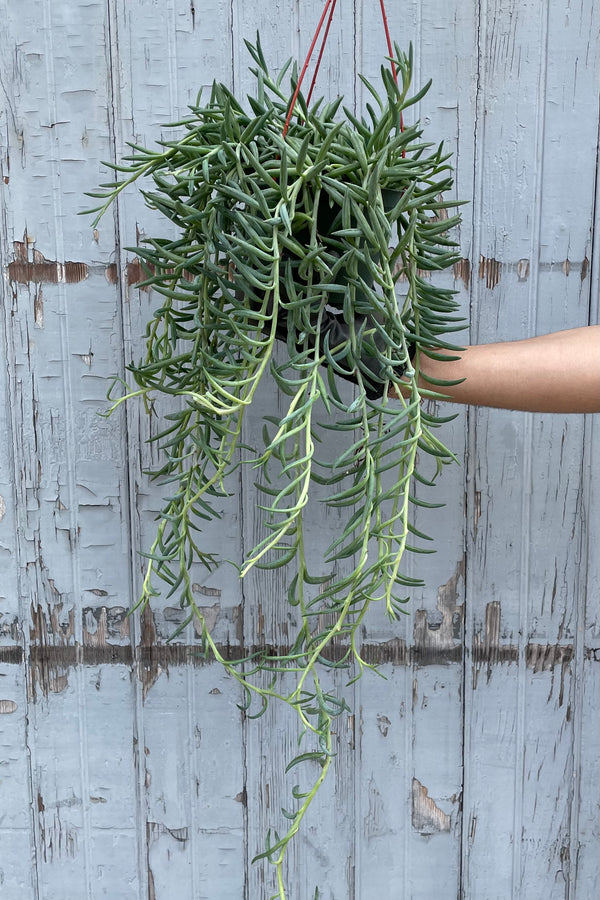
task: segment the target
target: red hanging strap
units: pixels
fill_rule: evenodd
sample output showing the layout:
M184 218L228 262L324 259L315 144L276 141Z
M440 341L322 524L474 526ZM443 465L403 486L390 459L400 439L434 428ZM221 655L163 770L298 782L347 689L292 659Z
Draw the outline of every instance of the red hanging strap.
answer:
M287 134L293 112L301 86L310 62L311 57L328 13L329 15L325 31L307 99L307 107L312 97L325 46L329 33L336 5L337 0L326 0L324 9L318 24L300 74L296 88L290 104L283 131L283 138ZM393 50L384 0L380 0L380 5L389 57L393 57ZM398 80L396 68L392 61L391 66L395 83L398 84ZM401 132L405 129L401 112L400 119Z
M388 51L388 56L393 57L393 49L391 39L385 7L384 0L380 0L380 5ZM396 84L398 84L397 72L395 67L392 62L391 66L392 68L392 73Z
M326 43L329 33L337 0L333 0L330 7L329 17L320 50L307 99L307 105L309 107L312 96L321 62Z
M330 23L337 0L326 0L325 8L319 22L307 55L297 83L296 89L294 93L284 127L283 135L284 139L287 133L297 98L312 55L328 11L331 6L330 16ZM321 59L325 41L324 40L319 59ZM329 30L329 25L328 25L325 36L326 38Z
M393 60L393 50L386 12L385 7L384 0L380 0L380 5L388 50L388 54ZM396 67L392 61L391 63L392 73L396 85L398 85L398 79ZM400 111L400 128L401 132L404 131L404 124L402 111ZM403 148L402 153L402 157L405 158L405 151Z

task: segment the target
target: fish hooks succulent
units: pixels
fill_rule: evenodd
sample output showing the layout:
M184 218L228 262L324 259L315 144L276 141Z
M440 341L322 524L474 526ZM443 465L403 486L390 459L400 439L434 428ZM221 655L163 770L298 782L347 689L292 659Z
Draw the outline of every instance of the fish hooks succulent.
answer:
M183 136L149 149L135 145L116 169L116 179L90 195L98 199L95 224L128 184L148 178L145 202L175 225L176 236L147 238L133 249L147 276L142 284L162 296L146 331L146 357L128 367L136 387L113 399L110 411L137 397L153 412L152 398L162 394L178 399L153 439L161 450L160 462L150 475L171 489L159 517L138 605L150 603L163 583L180 604L199 625L204 650L241 684L247 716L262 715L270 700L279 699L298 713L303 735L301 750L287 768L306 763L317 772L310 789L293 788L293 809L283 811L287 830L269 832L262 854L276 868L276 899L285 900L283 858L336 754L332 723L348 707L344 699L321 686L323 667L348 667L351 681L373 666L361 657L358 631L372 603L383 604L392 620L406 611L406 592L422 583L401 571L405 551L426 552L410 515L411 504L435 506L413 496L413 481L434 483L417 468L420 459L433 456L437 470L455 458L435 434L444 419L422 408L421 399L443 390L443 381L420 387L420 359L456 349L447 336L463 327L453 290L435 285L434 274L456 263L456 245L447 233L460 219L446 211L459 205L443 197L453 185L449 156L442 147L423 142L420 124L402 125L402 113L425 96L430 84L410 96L413 57L394 46L393 72L381 67L382 93L362 77L371 100L359 119L338 100L307 105L300 92L287 133L283 133L298 72L289 62L276 79L270 76L259 40L249 46L257 88L246 107L222 84L215 83L205 106L200 98L179 126ZM212 571L221 561L202 547L201 525L219 515L218 504L231 490L231 476L242 464L256 467L264 476L257 488L266 534L238 566L242 577L253 567L288 570L288 603L294 608L299 627L288 651L258 653L233 662L222 655L194 598L190 570L198 561ZM315 501L340 512L344 523L323 555L318 572L305 554L305 509L314 499L314 485L325 485L328 495ZM261 448L242 447L242 424L262 380L274 379L288 406L283 415L266 418ZM331 429L351 438L351 444L331 459L318 459L314 448ZM355 399L346 404L339 391L339 376L356 382ZM273 355L277 340L285 345L283 353Z

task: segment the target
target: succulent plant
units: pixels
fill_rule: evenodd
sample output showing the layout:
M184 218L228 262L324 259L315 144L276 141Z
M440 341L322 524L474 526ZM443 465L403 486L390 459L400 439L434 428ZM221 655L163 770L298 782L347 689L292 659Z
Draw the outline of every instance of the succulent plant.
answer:
M263 855L277 867L277 897L285 898L282 868L285 851L326 773L334 753L332 720L347 707L343 698L324 691L319 680L321 666L349 666L352 679L370 665L361 658L357 632L372 602L383 603L392 619L406 610L406 592L420 582L401 573L405 550L424 552L410 515L411 504L430 505L413 495L413 480L432 482L417 470L419 456L433 455L439 468L454 457L434 433L445 420L423 409L422 398L443 390L443 382L421 386L420 360L454 349L446 335L463 327L453 291L435 284L435 273L456 263L455 244L447 232L460 221L446 212L458 203L443 197L452 187L451 166L443 147L423 142L420 124L403 125L402 112L425 96L429 85L409 97L413 59L396 48L391 71L382 66L383 96L363 77L371 98L361 119L337 101L307 105L300 92L290 119L290 97L298 85L296 70L289 62L276 79L270 76L259 40L249 47L258 90L242 104L223 84L215 84L205 106L200 97L180 126L183 136L150 149L136 146L116 169L117 178L97 193L96 222L127 184L146 178L145 202L171 221L167 236L148 238L132 249L148 275L143 283L162 298L146 330L146 357L128 367L136 386L113 400L112 409L138 396L152 412L152 397L163 394L176 398L155 439L163 455L152 477L170 486L159 520L139 603L151 602L160 581L200 625L205 649L242 684L249 716L257 697L259 715L273 697L295 708L305 732L302 750L289 766L315 759L320 767L311 790L295 789L286 833L269 834ZM257 496L267 533L239 565L242 578L254 565L266 569L287 568L289 600L299 625L288 651L275 657L267 652L237 661L223 658L195 602L189 569L199 561L212 571L221 561L202 547L202 524L214 518L240 464L263 470ZM319 571L310 571L306 556L303 514L315 484L328 486L328 496L315 501L345 513L344 524L324 552ZM242 447L242 422L263 379L274 379L288 404L283 415L266 418L261 448ZM336 458L320 459L315 451L325 430L353 436ZM352 402L343 401L338 377L353 379L357 386ZM279 673L295 673L295 686L283 693ZM286 348L274 356L277 340Z

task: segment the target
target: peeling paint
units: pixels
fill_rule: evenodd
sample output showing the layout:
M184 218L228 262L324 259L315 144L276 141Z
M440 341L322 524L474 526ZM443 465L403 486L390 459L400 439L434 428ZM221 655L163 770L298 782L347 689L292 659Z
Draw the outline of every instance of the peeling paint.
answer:
M31 699L35 699L37 686L46 698L50 692L61 693L68 685L68 665L63 657L71 649L75 650L77 646L75 639L75 611L73 607L67 610L67 621L61 621L64 603L60 601L48 607L45 614L41 604L31 606L30 649L30 664L28 670L28 694ZM49 587L59 595L52 579L48 579ZM43 652L50 645L56 651L52 654Z
M589 260L586 254L583 259L581 267L580 274L581 281L585 280L587 276L589 268Z
M477 687L478 677L483 665L486 666L488 682L491 677L494 666L510 663L519 663L519 648L516 644L500 642L501 626L501 605L499 601L490 601L486 606L483 636L479 633L474 634L472 650L473 666L473 688ZM535 673L554 672L559 666L561 673L561 688L559 698L559 707L563 702L564 675L574 657L574 648L572 644L546 643L529 642L524 649L524 664ZM590 658L590 651L587 647L584 652L585 659Z
M140 644L140 656L137 667L139 680L142 684L142 693L144 702L149 690L157 680L163 669L159 663L156 655L153 651L157 642L157 635L154 616L150 607L146 606L141 614L141 626L142 630Z
M382 665L386 663L390 663L395 666L406 665L409 661L410 655L405 640L398 638L393 638L388 641L377 643L363 644L361 648L361 656L368 664Z
M567 665L572 661L574 653L574 649L572 645L529 643L526 649L526 665L535 672L552 671L559 665L562 666Z
M212 606L197 607L199 612L203 618L205 626L209 633L213 631L221 611L221 607L219 603L217 603ZM198 637L202 637L202 624L196 615L193 621L195 635Z
M220 588L202 585L197 583L192 583L192 590L194 593L198 593L204 596L209 597L221 598L222 592Z
M40 251L33 249L29 258L28 245L29 241L13 242L14 258L7 266L8 277L10 282L19 284L64 283L72 284L85 280L88 276L88 267L85 263L68 261L62 262L47 259Z
M518 261L517 266L517 277L520 282L524 282L528 280L530 272L530 260L523 258Z
M75 859L78 849L78 840L77 829L68 823L63 822L60 812L61 808L75 805L80 806L80 801L73 797L62 801L58 801L50 805L45 803L42 796L38 792L37 803L39 834L39 846L44 862L52 863L60 859ZM49 810L53 810L51 816Z
M69 669L90 665L123 665L134 668L142 684L144 700L161 673L172 667L210 665L214 660L199 653L199 644L160 643L153 615L148 607L141 617L141 640L135 648L130 645L130 621L124 606L84 607L82 611L82 645L76 641L75 608L67 609L61 599L52 607L32 606L27 672L29 698L35 700L38 689L45 698L51 693L60 693L68 687ZM438 588L437 614L418 609L415 614L415 645L409 648L402 639L396 638L380 643L365 643L361 649L362 658L370 665L421 666L446 664L462 661L463 605L457 603L460 579L464 578L465 562L463 558L449 580ZM485 622L482 631L474 634L471 651L473 687L477 688L478 676L485 665L488 681L495 666L521 662L535 674L560 671L559 705L563 704L565 676L574 658L573 644L529 642L521 652L516 644L500 643L501 625L501 608L499 600L486 604ZM290 648L286 645L270 646L260 644L248 646L217 642L217 649L224 659L233 661L252 653L287 654ZM22 646L0 646L0 662L21 665L24 657ZM205 608L211 627L216 623L220 610L220 604ZM328 655L332 660L341 658L346 650L341 643ZM595 648L584 648L584 659L591 661L598 660ZM18 640L19 634L8 623L1 631ZM60 597L52 579L47 579L49 591ZM387 723L378 720L380 730L383 735ZM5 705L3 712L14 711Z
M137 258L127 263L125 269L125 280L128 287L136 287L147 278L147 274L142 267L141 263ZM111 284L116 285L119 279L119 271L116 263L111 263L105 269L105 276L107 281ZM149 287L141 287L140 290L148 293Z
M3 613L0 610L0 637L6 637L15 642L20 642L22 638L22 632L18 615L14 613L13 614ZM9 650L9 647L0 648L0 652L2 649Z
M206 658L199 652L200 644L168 644L158 643L152 646L92 643L82 646L76 643L71 645L35 645L30 648L28 659L29 665L53 671L60 669L66 678L66 670L80 666L119 665L155 668L157 678L161 671L183 666L202 667L213 664L212 658ZM462 661L462 653L454 648L426 656L416 648L406 648L403 641L395 639L388 642L366 644L361 646L361 655L365 662L379 667L390 663L395 666L422 666L446 664ZM525 648L525 664L536 673L551 672L558 666L568 665L575 658L572 644L548 644L528 643ZM518 646L511 644L495 644L482 638L479 632L474 637L472 656L477 669L484 664L500 665L519 661ZM236 661L249 654L269 653L273 655L289 653L291 647L282 645L277 647L262 645L242 647L216 642L216 649L225 661ZM0 650L0 663L22 665L24 656L21 646L2 646ZM600 663L600 650L596 648L584 648L584 660ZM337 653L328 655L328 660L341 659L345 652L341 646Z
M548 645L529 643L526 649L526 665L536 673L541 672L550 672L554 674L555 670L560 666L560 681L558 699L558 706L562 707L564 702L565 688L565 678L574 657L574 649L572 645ZM552 696L554 685L554 678L553 676L550 696ZM569 709L567 709L567 720L569 717Z
M383 737L387 737L391 725L391 721L386 715L380 714L377 717L377 726L379 730Z
M450 815L444 813L428 795L428 789L417 779L413 777L412 786L412 828L423 835L427 835L450 831L451 820Z
M142 283L149 277L149 273L145 270L138 258L125 263L125 282L128 287L133 287L146 293L151 289L147 286L142 286ZM113 285L117 284L119 280L119 269L116 263L111 263L105 267L104 272L105 277L108 282ZM195 277L192 273L188 273L191 281ZM154 271L153 267L149 265L150 275Z
M23 651L20 646L0 646L0 662L3 664L7 664L22 665L24 657Z
M500 663L500 629L501 607L499 601L492 601L486 604L486 609L483 639L480 634L474 634L472 654L474 662L473 671L473 687L476 688L479 671L482 662L487 663L487 681L490 679L493 665ZM518 648L511 645L510 652L515 661L518 659Z
M486 284L486 287L492 289L499 283L501 275L501 264L498 260L491 258L487 258L482 255L480 256L479 273L479 278L485 280Z
M148 900L156 900L156 896L153 873L148 863L147 871L148 885Z
M0 699L0 715L14 713L18 708L18 704L11 700Z
M110 607L104 606L100 607L86 607L82 610L83 624L83 641L84 645L95 647L107 646L110 638L120 640L127 640L130 635L130 621L125 608L121 606Z
M354 714L348 714L347 719L347 725L348 745L352 751L354 750L356 745L356 718Z
M156 900L156 895L154 878L150 862L151 832L151 825L154 823L146 822L146 862L148 886L148 900Z
M471 273L471 264L469 259L465 258L462 258L454 264L453 269L454 278L457 280L462 280L465 287L468 291L470 285Z
M434 616L425 609L415 610L414 635L414 645L417 661L423 663L437 661L449 662L455 657L459 660L462 656L462 638L464 611L464 604L457 604L459 582L464 579L466 559L463 555L450 579L438 588L437 610L439 615Z
M34 322L37 328L43 328L44 324L44 315L43 294L41 284L37 288L34 298Z
M481 491L475 491L474 496L473 524L474 535L476 535L478 526L479 520L481 516Z
M189 839L189 829L187 825L179 828L171 828L159 823L147 821L147 834L149 843L154 841L165 835L172 837L177 842L185 844Z
M262 603L259 601L257 605L257 609L256 632L258 637L262 637L264 635L265 627L265 619L264 617Z

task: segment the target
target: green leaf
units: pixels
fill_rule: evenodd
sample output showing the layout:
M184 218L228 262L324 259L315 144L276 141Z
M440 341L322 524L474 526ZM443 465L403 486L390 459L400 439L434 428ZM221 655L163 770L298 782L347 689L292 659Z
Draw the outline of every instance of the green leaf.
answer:
M325 753L318 751L307 752L296 757L286 766L285 773L289 772L295 766L304 762L314 760L324 765L325 758Z

